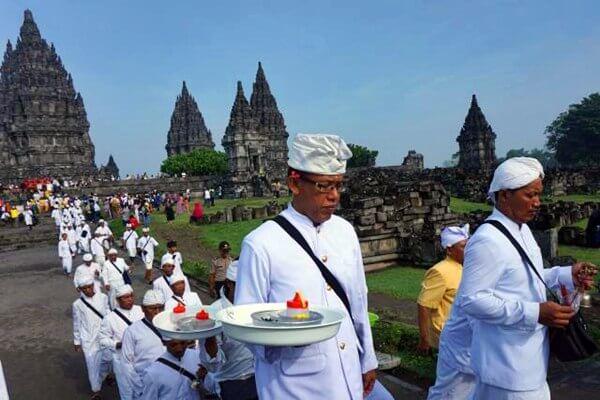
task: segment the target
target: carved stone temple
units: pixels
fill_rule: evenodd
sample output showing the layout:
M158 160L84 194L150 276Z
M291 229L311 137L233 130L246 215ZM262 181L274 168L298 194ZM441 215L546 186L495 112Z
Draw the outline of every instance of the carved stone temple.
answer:
M212 139L212 135L211 131L207 129L203 117L193 96L190 94L184 80L181 93L177 98L174 110L171 117L171 121L166 148L168 156L186 153L199 149L204 149L213 150L215 145Z
M496 162L495 147L495 143L496 135L491 128L478 104L475 94L472 97L471 104L463 126L456 140L459 144L459 160L458 167L464 170L477 171L488 173L493 169Z
M106 165L100 167L98 175L103 178L112 180L120 178L120 174L119 169L111 153Z
M49 45L42 37L30 10L26 10L18 39L14 48L9 39L0 70L0 180L5 181L17 181L24 178L46 176L66 178L78 178L93 175L97 172L94 162L95 150L89 135L89 123L81 94L75 91L71 75L66 71L57 53L53 44Z
M222 144L227 155L231 182L235 189L245 188L249 195L261 195L269 192L271 183L278 181L284 183L287 175L288 134L283 117L271 92L260 61L249 103L245 96L241 82L237 82L237 92L231 112L229 122L222 140Z

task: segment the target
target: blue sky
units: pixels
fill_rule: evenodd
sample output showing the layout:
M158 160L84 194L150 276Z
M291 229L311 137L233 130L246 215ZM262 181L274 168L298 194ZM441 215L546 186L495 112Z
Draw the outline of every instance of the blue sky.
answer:
M459 149L456 140L466 114L472 92L477 94L480 105L497 135L497 155L504 155L508 149L541 147L545 142L544 129L562 110L600 88L600 2L591 1L324 1L126 1L14 1L0 0L0 40L15 42L25 9L30 7L44 38L54 43L78 91L82 92L91 125L90 133L96 148L96 164L104 164L111 152L123 173L156 172L166 155L165 147L170 118L182 80L186 80L219 147L228 120L237 80L242 80L248 98L259 59L262 63L291 135L301 132L324 132L341 134L347 141L380 150L378 165L399 164L410 148L424 154L426 166L440 165Z

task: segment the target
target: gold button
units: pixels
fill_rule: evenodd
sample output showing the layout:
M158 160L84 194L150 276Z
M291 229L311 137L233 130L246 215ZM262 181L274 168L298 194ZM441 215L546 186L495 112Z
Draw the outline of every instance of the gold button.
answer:
M341 350L344 350L346 346L345 342L340 342L339 346Z
M327 291L331 291L332 289L333 288L329 285L327 285L327 289L326 287Z
M321 261L325 263L326 261L327 263L327 259L328 259L326 255L324 255L321 257Z

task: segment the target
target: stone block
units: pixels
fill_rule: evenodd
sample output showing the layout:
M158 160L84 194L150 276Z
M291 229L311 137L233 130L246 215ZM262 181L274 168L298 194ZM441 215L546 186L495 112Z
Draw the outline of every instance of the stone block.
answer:
M376 215L376 221L379 222L386 222L388 218L387 214L384 212L377 212Z
M375 224L376 220L375 214L371 214L367 215L358 217L358 224L362 226L367 226Z
M252 215L254 219L266 219L267 217L267 210L266 205L265 207L261 207L253 208L252 211Z
M423 199L420 197L414 197L416 198L411 198L410 202L412 207L422 207L423 205Z
M375 207L385 204L383 198L377 197L370 197L372 198L368 198L357 200L354 203L354 207L357 208L363 208L363 209Z

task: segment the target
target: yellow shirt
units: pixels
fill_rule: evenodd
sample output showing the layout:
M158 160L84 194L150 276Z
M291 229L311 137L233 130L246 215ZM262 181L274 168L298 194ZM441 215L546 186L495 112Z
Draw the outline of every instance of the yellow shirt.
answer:
M449 316L454 299L461 280L462 272L462 265L447 256L446 258L427 270L422 284L422 288L416 303L422 306L431 309L431 320L429 324L429 338L430 346L437 348L439 343L439 337L446 320Z

